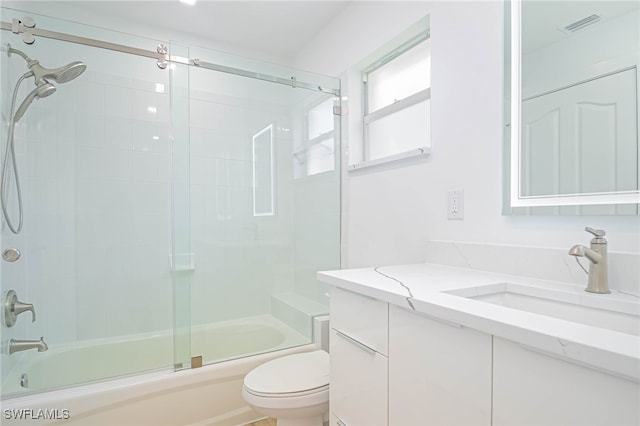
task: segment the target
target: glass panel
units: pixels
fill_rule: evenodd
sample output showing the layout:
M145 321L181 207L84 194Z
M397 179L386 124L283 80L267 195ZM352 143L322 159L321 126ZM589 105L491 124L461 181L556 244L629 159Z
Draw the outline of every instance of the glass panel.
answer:
M368 160L373 160L423 147L431 146L430 137L430 99L412 106L369 123L368 128Z
M309 110L308 117L308 139L310 140L332 131L334 130L334 121L333 112L334 102L333 98L330 98Z
M44 353L31 350L2 355L2 395L39 391L172 366L172 305L170 264L171 178L169 72L158 68L155 60L39 37L33 45L24 45L17 35L2 30L3 43L9 43L46 67L55 68L78 60L86 64L86 71L65 84L53 82L57 89L52 95L32 102L16 126L15 143L24 207L24 228L18 236L4 228L2 232L3 243L20 249L23 257L16 263L2 265L2 293L14 288L21 301L34 304L38 320L32 323L26 314L18 316L15 327L3 329L2 342L4 348L10 338L31 340L43 336L49 348ZM11 94L18 79L27 70L25 61L17 53L2 59L2 117L8 117ZM154 51L159 41L118 34L115 38L129 45L143 45ZM29 14L35 18L39 28L65 31L66 22ZM17 92L17 104L27 97L35 86L28 77ZM15 190L7 198L13 213L17 208ZM2 143L5 152L8 126L3 126ZM15 13L3 9L3 20L11 20ZM79 24L69 24L69 28L79 28ZM93 32L85 27L85 34Z
M306 163L307 165L307 175L312 175L333 170L335 161L334 156L334 138L330 138L310 147L307 151Z
M189 101L189 66L173 63L169 68L170 76L172 137L171 156L171 164L166 164L166 168L171 165L172 200L173 214L171 219L173 244L171 248L173 288L174 349L174 364L176 369L185 368L190 368L191 348L191 275L195 267L195 260L191 247L190 196L190 166ZM189 57L189 51L187 47L172 43L170 47L171 54L185 57Z
M394 59L371 72L367 76L368 112L373 112L425 89L430 87L431 49L430 39L427 39Z
M333 97L324 94L210 70L191 67L191 206L192 250L198 260L192 279L192 355L203 355L204 363L210 363L305 344L311 342L311 325L313 316L327 313L326 289L315 279L315 270L339 268L339 172L320 174L316 179L293 179L293 151L307 141L307 114L311 105L318 105L327 100L333 103ZM274 209L271 215L256 215L252 203L254 189L258 195L267 187L273 188L261 193L268 198L273 198ZM225 65L228 56L209 51L190 51L205 62ZM273 176L273 186L264 181L261 175ZM266 212L272 202L264 201ZM289 70L290 75L297 75L297 70ZM330 118L332 129L334 117L331 111ZM325 124L327 117L317 117Z

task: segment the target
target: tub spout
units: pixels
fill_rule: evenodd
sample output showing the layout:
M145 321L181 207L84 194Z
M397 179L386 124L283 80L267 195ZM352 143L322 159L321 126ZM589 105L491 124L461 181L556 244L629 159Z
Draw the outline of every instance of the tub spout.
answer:
M15 352L17 352L37 348L39 353L48 350L48 347L44 340L42 336L39 340L24 340L10 339L8 349L9 347L9 356Z

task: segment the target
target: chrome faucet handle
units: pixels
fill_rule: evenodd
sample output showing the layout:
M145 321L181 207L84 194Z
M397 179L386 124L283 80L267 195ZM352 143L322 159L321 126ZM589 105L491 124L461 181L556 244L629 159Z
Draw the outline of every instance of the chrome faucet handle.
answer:
M585 227L585 231L586 231L592 234L596 237L604 237L606 234L605 230L597 230L590 227Z
M32 322L36 322L36 317L35 310L33 304L24 303L17 300L14 306L14 312L16 316L22 313L27 311L31 311L32 315Z
M7 327L12 327L16 322L18 315L26 311L31 311L32 315L32 322L36 321L35 309L33 304L29 304L18 301L17 295L14 290L10 290L5 293L2 306L3 310L3 324Z

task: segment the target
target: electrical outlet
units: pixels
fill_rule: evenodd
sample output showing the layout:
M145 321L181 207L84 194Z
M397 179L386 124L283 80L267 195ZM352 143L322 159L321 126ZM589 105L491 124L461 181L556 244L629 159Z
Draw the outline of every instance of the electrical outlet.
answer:
M464 190L457 190L455 191L449 191L448 194L447 212L449 220L462 220L464 217Z

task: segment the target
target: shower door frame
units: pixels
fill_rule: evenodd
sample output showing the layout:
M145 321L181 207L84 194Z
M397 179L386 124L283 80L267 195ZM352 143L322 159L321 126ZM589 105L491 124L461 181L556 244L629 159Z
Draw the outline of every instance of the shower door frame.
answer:
M21 23L0 22L0 29L10 31L16 34L27 32L35 36L47 38L79 44L156 59L160 68L166 68L168 63L174 63L197 67L275 83L329 94L340 96L340 89L325 89L324 87L300 81L293 75L289 79L240 69L202 61L196 58L191 58L170 54L167 47L163 45L158 46L156 52L119 44L37 28L27 28Z

